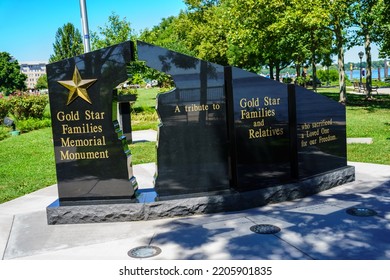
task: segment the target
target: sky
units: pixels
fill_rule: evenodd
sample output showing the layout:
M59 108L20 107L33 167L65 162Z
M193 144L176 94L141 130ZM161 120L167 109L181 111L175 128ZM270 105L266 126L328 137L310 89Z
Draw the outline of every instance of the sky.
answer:
M55 35L58 29L70 21L82 34L82 29L79 0L0 0L0 52L8 52L20 62L35 61L42 61L47 62L51 54L53 54L53 44L55 40ZM185 10L186 7L182 0L86 0L89 28L90 31L98 31L98 27L104 27L108 22L108 18L113 12L118 15L122 20L124 18L131 23L131 27L137 33L146 28L151 28L159 24L162 18L166 18L170 16L177 16L181 10ZM360 47L355 47L345 53L345 62L359 62L358 51L364 51L363 45ZM378 48L373 45L372 52L372 61L378 60Z
M55 40L55 35L58 29L70 21L82 34L82 28L80 12L80 0L0 0L0 52L8 52L20 62L31 61L47 61L53 52L53 44ZM132 28L138 33L143 29L152 27L159 24L162 18L166 18L170 16L177 16L181 10L185 10L186 6L182 0L86 0L89 30L98 32L98 27L104 27L108 22L108 17L114 12L122 19L126 16L126 20L130 22Z

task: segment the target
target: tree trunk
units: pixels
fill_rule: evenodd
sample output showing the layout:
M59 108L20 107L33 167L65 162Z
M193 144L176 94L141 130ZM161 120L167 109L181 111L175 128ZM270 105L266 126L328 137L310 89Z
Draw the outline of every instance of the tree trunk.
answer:
M296 73L296 77L300 77L301 75L301 65L302 64L299 63L295 64Z
M316 74L316 70L315 55L313 55L312 65L312 69L313 73L312 78L313 90L316 91L317 89L316 79L317 80Z
M347 100L346 90L345 75L344 55L343 40L342 28L339 23L338 25L338 21L337 19L337 23L335 26L335 34L337 42L338 60L339 83L339 102L345 104Z
M311 42L312 40L311 47L311 53L312 71L312 80L313 90L315 91L317 90L316 79L317 81L316 72L316 47L315 49L316 44L313 32L312 30L311 35Z
M276 75L275 80L278 81L280 80L280 66L278 61L275 66L276 68Z
M366 84L367 92L366 99L371 99L372 95L372 73L371 75L372 70L372 66L371 47L370 36L367 31L365 38L365 45L366 61L367 65L366 74Z
M269 68L270 72L269 76L270 74L270 79L274 79L274 75L273 70L274 65L273 62L269 62Z

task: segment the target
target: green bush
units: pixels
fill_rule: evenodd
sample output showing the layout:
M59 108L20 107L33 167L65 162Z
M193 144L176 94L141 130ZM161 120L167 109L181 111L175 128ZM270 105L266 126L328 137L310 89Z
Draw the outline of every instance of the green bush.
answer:
M8 101L8 97L4 97L0 96L0 122L1 124L6 116L7 116L10 109L10 103Z
M321 80L322 84L323 83L329 82L329 83L333 82L337 82L339 79L339 75L337 70L335 69L331 69L327 70L319 70L315 73L317 73L317 78Z
M17 119L22 120L30 118L42 118L49 100L47 95L30 95L25 94L18 96L13 96L8 99L9 105L9 113Z
M293 79L290 77L283 77L282 79L283 83L289 84L292 83Z
M384 81L380 81L376 79L373 79L372 82L372 86L385 87L390 85Z
M45 108L43 112L43 118L47 118L50 119L51 117L50 104L48 103L45 107Z
M135 95L137 96L138 94L138 92L137 88L132 88L128 87L128 88L118 90L118 94L121 95Z
M141 86L142 88L145 84L145 82L142 75L138 73L135 73L132 78L131 83L133 84L137 84Z
M51 119L46 118L42 119L33 118L29 118L29 119L22 120L18 120L16 123L16 129L22 132L26 132L52 126L51 125Z
M297 78L296 76L295 83L301 86L304 86L310 79L310 77L306 76L307 77L299 76Z
M16 129L25 132L33 130L51 126L49 100L47 95L37 95L20 94L16 95L12 95L7 97L0 97L0 118L1 124L6 116L10 117L14 120L16 125ZM4 128L0 131L0 140L6 138L9 131Z

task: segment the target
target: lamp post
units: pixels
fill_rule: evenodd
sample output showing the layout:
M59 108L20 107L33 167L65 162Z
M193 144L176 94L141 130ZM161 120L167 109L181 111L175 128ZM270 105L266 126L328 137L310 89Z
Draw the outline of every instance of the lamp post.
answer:
M358 54L358 55L360 59L360 84L362 84L362 59L364 55L364 54L361 50Z
M350 80L353 81L353 65L354 64L350 63Z

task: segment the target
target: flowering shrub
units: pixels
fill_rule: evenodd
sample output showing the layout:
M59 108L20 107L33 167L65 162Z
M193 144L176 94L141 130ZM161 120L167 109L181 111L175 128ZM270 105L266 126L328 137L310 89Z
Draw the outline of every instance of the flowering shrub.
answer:
M5 117L10 117L16 122L16 129L22 132L27 132L33 130L51 126L50 113L48 109L49 107L48 103L49 103L48 95L30 94L17 93L9 96L0 95L0 140L1 140L9 136L10 128L2 125Z
M1 121L8 115L12 116L18 120L24 120L30 118L35 118L40 119L43 117L45 109L49 101L48 96L44 95L26 94L20 93L6 97L0 97L0 119Z

